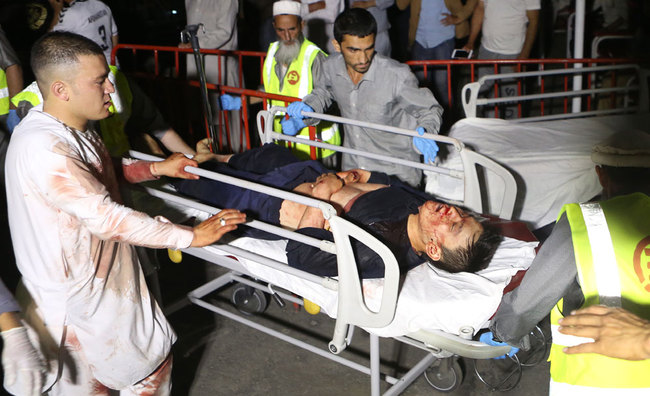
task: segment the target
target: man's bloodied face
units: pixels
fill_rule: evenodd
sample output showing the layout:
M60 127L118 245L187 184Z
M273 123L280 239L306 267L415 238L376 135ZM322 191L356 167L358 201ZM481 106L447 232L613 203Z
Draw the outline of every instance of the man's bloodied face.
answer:
M472 245L480 236L483 231L483 227L476 219L457 207L433 201L428 201L419 207L419 215L418 222L422 233L428 241L451 250ZM439 260L440 258L431 257L435 260Z

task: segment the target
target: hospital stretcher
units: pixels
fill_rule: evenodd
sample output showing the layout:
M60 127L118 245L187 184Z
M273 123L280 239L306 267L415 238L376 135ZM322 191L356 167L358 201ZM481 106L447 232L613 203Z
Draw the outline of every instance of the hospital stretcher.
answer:
M519 239L507 237L487 269L477 274L449 274L424 264L401 276L397 262L391 251L367 232L339 216L330 204L311 198L200 169L187 167L186 171L208 178L259 191L278 198L287 199L320 209L330 225L335 242L320 240L255 220L247 222L247 226L306 243L337 255L338 276L334 278L318 276L287 266L284 248L287 240L267 241L245 237L203 248L187 248L184 252L225 268L227 273L190 292L188 296L192 302L202 307L371 376L371 395L380 395L380 381L383 377L392 386L385 394L399 394L437 359L441 359L437 369L451 373L451 383L442 383L438 389L447 390L456 386L462 374L454 360L457 356L486 360L507 353L511 348L490 346L472 339L476 332L485 327L498 306L504 289L512 277L529 266L533 258L536 245L525 228ZM458 178L465 187L464 206L478 212L483 211L478 167L499 176L504 186L502 199L495 215L506 219L511 216L516 190L514 179L504 168L492 160L468 149L459 140L443 136L429 135L424 136L449 146L459 154L464 167L461 171L442 168L331 145L319 142L313 142L272 132L273 116L283 108L274 108L257 115L261 141L285 140L408 165ZM303 298L313 302L336 321L334 332L326 350L257 323L245 315L239 315L206 301L205 296L234 282L240 283L233 293L233 299L251 312L261 312L266 305L266 293L271 294L276 300L303 304ZM380 373L379 337L390 337L430 352L400 379ZM360 280L349 239L354 238L375 250L384 260L385 275L384 279ZM370 334L370 363L367 367L338 355L349 345L356 326ZM170 191L148 188L149 194L188 208L199 219L215 213L219 210ZM343 123L352 123L403 135L418 136L416 132L313 113L307 116ZM143 154L132 152L131 157L148 160L156 159Z
M505 73L485 76L463 88L463 105L467 117L455 123L447 134L460 140L477 152L496 159L513 174L517 184L517 196L513 214L514 219L526 222L534 230L555 221L557 215L564 204L574 202L584 202L596 196L601 190L590 156L592 147L616 133L636 129L650 133L650 122L648 84L649 73L635 65L624 64L611 66L515 73ZM495 98L480 98L482 88L493 81L521 80L543 76L570 76L581 73L586 79L600 71L616 71L621 80L624 72L632 76L624 86L585 89L569 92L550 92ZM616 93L621 97L620 106L609 109L585 110L573 113L546 115L507 120L490 118L479 118L478 108L506 102L521 102L569 96L582 97L583 102L586 95ZM459 181L440 174L428 173L426 191L439 191L444 199L463 200L464 186ZM484 192L488 207L491 200L501 195L500 181L488 173ZM440 164L452 169L463 169L462 159L452 151Z

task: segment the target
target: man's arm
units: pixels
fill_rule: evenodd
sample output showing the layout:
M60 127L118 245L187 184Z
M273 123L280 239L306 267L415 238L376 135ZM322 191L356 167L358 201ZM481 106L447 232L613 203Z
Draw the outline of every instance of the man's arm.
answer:
M526 30L525 40L521 51L517 58L520 59L528 59L530 55L536 37L538 26L539 14L539 10L527 10L526 13L528 20L528 24Z
M398 104L403 110L417 119L417 125L425 128L428 133L438 133L440 128L443 109L436 100L430 90L426 88L419 88L417 78L408 70L404 70L399 77L403 80L399 83L396 89L398 95L397 100Z
M286 249L288 264L292 267L297 268L316 275L323 276L338 276L338 271L337 255L325 252L318 248L313 247L293 240L289 240ZM384 264L382 258L374 251L352 237L350 242L353 250L357 265L358 270L362 278L380 278L384 276ZM331 232L318 228L305 228L297 230L299 233L320 239L327 240L333 242L333 237Z
M53 17L50 26L48 27L48 31L52 31L59 21L61 12L64 6L64 4L63 0L49 0L49 2L52 8L53 12Z
M173 128L165 130L160 138L161 143L172 153L181 153L190 155L194 156L197 152L188 145Z
M22 91L23 87L23 76L22 69L20 65L16 63L10 66L5 70L7 82L7 86L9 93L10 98ZM10 102L10 108L15 108L14 104Z
M462 22L470 18L473 14L476 8L479 1L477 0L467 0L465 4L461 6L461 8L454 14L458 19L458 23Z
M319 66L320 69L318 75L314 75L314 87L311 93L303 98L303 103L311 107L315 112L322 113L328 109L334 101L332 93L329 89L329 77L325 66L325 62L321 62ZM304 119L305 124L310 125L314 125L318 123L318 120L310 119Z
M411 5L411 0L395 0L395 3L398 9L400 10L404 10Z
M471 17L470 30L468 41L462 49L469 50L473 50L475 46L475 42L481 30L484 17L485 10L485 6L483 0L478 0L478 2Z
M562 297L568 294L572 287L577 287L576 281L577 271L575 261L570 227L565 214L558 221L549 237L542 246L519 286L514 290L503 297L501 304L491 322L490 329L500 340L514 346L524 347L522 340L552 309Z

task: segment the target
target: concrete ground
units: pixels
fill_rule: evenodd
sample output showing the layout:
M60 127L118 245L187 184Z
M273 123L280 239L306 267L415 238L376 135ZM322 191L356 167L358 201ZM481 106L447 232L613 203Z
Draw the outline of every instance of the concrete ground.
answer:
M292 345L227 318L215 314L195 305L189 305L168 316L179 336L174 350L173 395L211 395L370 395L370 377L364 374ZM548 364L543 350L534 355L521 358L542 361L537 366L524 368L520 382L509 392L496 392L480 381L474 371L474 364L478 365L480 373L495 385L515 368L510 361L460 359L460 363L464 376L462 383L451 395L481 395L501 393L508 395L548 395ZM332 334L334 321L324 314L311 315L289 303L283 308L269 298L270 304L263 314L247 317L255 322L264 324L281 332L325 348ZM214 277L219 270L186 255L182 264L164 264L159 276L165 305L179 298L186 292L200 284L199 278ZM380 341L382 372L394 377L401 376L427 353L423 350L383 337ZM362 364L368 365L368 334L357 328L351 346L340 355ZM206 300L232 312L237 312L230 302L232 287L209 295ZM421 375L402 395L440 394ZM389 388L388 382L382 381L382 393ZM506 385L514 383L511 379Z

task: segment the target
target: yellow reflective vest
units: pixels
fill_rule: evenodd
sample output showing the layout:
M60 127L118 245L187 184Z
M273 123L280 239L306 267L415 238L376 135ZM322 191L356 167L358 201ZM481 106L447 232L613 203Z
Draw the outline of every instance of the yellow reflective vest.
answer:
M270 45L264 64L263 77L265 92L301 98L312 92L313 86L312 65L317 55L322 52L316 45L305 39L302 44L298 57L290 64L285 74L281 91L280 87L280 81L275 72L276 63L275 56L279 46L279 42L275 42ZM316 127L316 139L334 145L341 145L341 139L337 124L321 121ZM292 152L300 158L305 159L310 159L310 146L297 144ZM322 158L332 155L335 151L316 148L316 158ZM309 128L304 128L295 137L309 139ZM281 133L280 117L276 117L274 124L274 130ZM270 100L268 106L285 106L284 101Z
M564 206L571 229L578 276L585 302L583 307L599 304L622 307L646 319L650 319L650 197L639 192L597 203L573 204ZM551 313L553 341L549 358L551 362L551 375L550 394L626 395L631 394L650 395L650 360L640 361L628 361L595 354L584 354L568 355L561 351L566 346L572 346L589 340L562 334L557 331L558 320L569 313L563 310L563 300L560 300Z
M0 69L0 116L4 115L9 113L10 102L8 86L6 75L4 70Z
M120 157L126 154L130 148L129 140L125 132L124 127L131 114L133 98L126 76L118 70L116 66L109 65L110 72L109 79L115 87L115 92L110 95L112 104L109 109L111 116L99 121L99 127L102 138L109 152L112 157ZM10 100L17 108L21 102L26 101L35 106L43 102L43 98L36 82L33 82Z

